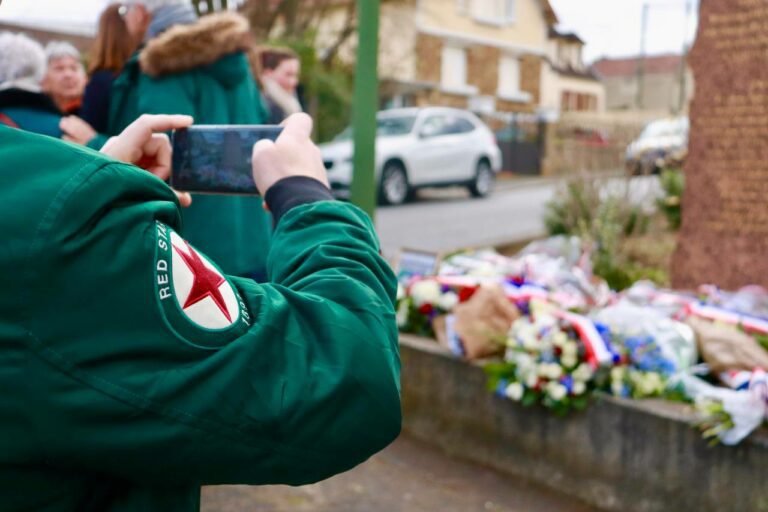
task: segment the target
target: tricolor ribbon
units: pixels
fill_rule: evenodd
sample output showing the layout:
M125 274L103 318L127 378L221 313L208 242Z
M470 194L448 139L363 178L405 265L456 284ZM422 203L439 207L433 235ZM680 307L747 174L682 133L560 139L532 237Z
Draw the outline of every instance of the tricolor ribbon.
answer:
M553 313L555 317L569 322L577 333L584 344L586 349L586 360L593 368L613 364L618 355L606 340L602 336L595 325L589 318L571 312L555 310Z
M728 324L742 326L745 331L749 333L753 333L768 334L768 320L758 317L732 311L722 308L703 304L696 302L686 305L685 312L686 315L694 316L714 321L719 321Z

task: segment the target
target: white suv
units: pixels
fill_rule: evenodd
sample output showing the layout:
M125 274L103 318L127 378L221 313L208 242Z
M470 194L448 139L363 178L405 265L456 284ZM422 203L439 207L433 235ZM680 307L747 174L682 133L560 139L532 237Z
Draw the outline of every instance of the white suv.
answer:
M496 175L501 166L501 154L493 134L483 122L470 112L453 108L428 107L385 110L377 114L376 162L375 166L379 200L383 204L399 204L404 202L416 188L460 185L467 187L474 197L484 197L492 191ZM330 143L320 145L329 180L336 195L343 197L347 195L352 179L353 142L350 126Z

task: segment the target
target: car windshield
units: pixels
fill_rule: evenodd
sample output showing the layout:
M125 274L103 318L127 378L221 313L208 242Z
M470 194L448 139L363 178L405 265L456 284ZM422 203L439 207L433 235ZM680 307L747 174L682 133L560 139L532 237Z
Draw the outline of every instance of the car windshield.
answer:
M677 119L673 120L654 121L645 127L640 137L641 139L671 136L676 136L685 135L688 128L688 124L686 119Z
M404 135L410 133L416 120L416 116L387 116L377 118L377 137L384 137ZM334 139L339 141L352 139L352 127L348 126Z

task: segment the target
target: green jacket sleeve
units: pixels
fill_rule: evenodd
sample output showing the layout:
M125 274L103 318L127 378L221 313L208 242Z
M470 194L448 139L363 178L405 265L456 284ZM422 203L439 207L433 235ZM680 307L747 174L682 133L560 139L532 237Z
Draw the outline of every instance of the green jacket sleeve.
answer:
M392 441L400 430L399 359L394 313L395 277L379 253L378 242L368 217L351 205L327 201L298 206L281 218L268 258L273 282L262 286L248 279L224 278L213 263L186 243L177 232L180 216L174 196L162 182L130 166L110 162L100 167L82 169L51 203L31 245L28 313L24 320L31 352L29 402L37 405L26 416L47 463L66 470L94 472L154 485L238 483L276 483L301 484L316 481L353 467Z
M97 133L93 138L86 143L86 147L93 149L98 151L105 145L109 138L107 135L99 134Z

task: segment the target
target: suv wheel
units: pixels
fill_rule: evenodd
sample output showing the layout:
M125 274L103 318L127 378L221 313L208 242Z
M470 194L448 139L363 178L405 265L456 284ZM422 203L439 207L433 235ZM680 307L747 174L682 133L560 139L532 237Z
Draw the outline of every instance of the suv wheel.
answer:
M481 160L477 165L474 181L471 182L468 188L473 197L486 197L492 192L495 182L495 174L486 160Z
M383 169L379 186L379 203L386 205L398 205L404 203L408 197L410 192L406 171L400 163L396 162L388 162Z

